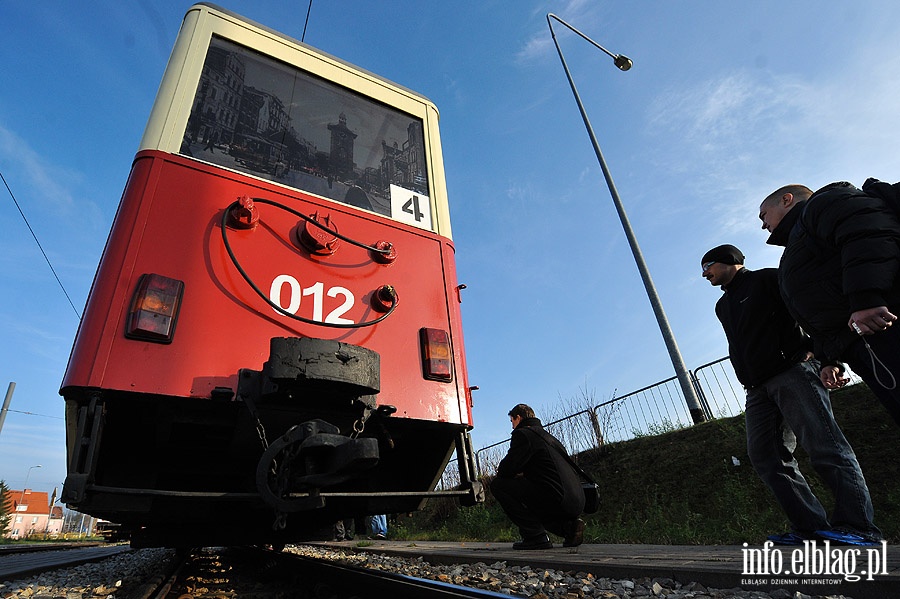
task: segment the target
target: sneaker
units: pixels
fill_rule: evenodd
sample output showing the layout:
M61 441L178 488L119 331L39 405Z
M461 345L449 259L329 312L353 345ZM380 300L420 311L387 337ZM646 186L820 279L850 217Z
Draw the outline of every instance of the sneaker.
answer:
M385 535L381 533L377 533L375 536L375 539L378 540L386 540L386 535Z
M796 546L803 545L804 541L817 540L817 536L793 531L779 534L769 535L767 539L777 545Z
M577 547L583 543L583 534L585 526L585 522L579 518L567 523L566 528L566 533L564 540L563 547Z
M549 538L545 533L529 539L523 539L522 541L513 543L512 549L516 550L532 550L551 549L553 546Z
M817 530L816 534L822 538L840 545L871 546L875 546L880 545L880 541L858 532L847 529Z

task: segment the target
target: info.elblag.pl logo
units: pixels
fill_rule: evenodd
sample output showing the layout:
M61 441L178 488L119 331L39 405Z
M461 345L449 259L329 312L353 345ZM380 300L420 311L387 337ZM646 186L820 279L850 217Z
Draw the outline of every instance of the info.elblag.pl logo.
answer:
M803 546L792 549L786 558L781 548L774 548L774 542L766 541L761 549L750 548L747 543L743 543L743 575L750 576L798 577L790 580L767 581L771 584L834 584L833 578L829 582L824 580L810 580L808 577L841 577L846 581L853 582L859 581L864 575L866 580L873 580L876 575L887 575L887 541L882 541L880 546L866 547L842 546L833 548L828 540L819 544L814 540L803 541Z

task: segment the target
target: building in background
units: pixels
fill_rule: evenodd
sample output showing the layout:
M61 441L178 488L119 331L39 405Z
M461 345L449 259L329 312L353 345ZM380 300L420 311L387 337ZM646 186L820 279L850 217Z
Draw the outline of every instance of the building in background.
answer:
M6 502L10 518L9 529L5 537L13 539L22 539L36 535L56 537L60 534L63 522L63 507L53 505L57 499L55 490L51 501L47 492L40 492L29 489L19 490L10 489L6 495Z

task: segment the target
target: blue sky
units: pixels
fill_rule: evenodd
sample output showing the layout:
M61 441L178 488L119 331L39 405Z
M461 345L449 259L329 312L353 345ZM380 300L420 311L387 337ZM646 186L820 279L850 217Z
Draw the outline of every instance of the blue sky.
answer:
M699 257L715 244L733 243L743 249L750 269L777 265L779 250L767 246L756 216L760 199L784 183L803 183L813 188L841 179L860 184L869 176L900 181L900 45L900 4L889 1L630 2L509 0L472 2L314 0L305 42L424 94L439 106L460 282L467 284L462 303L470 383L481 388L475 393L476 448L504 439L508 432L507 410L522 401L542 410L587 390L602 400L672 376L673 369L633 259L547 29L546 13L553 12L608 48L633 58L634 69L620 73L607 57L561 26L554 26L689 369L726 355L726 345L712 308L720 293L700 277ZM48 493L65 479L63 404L58 392L86 296L171 48L188 2L113 1L80 2L6 3L0 25L3 88L0 92L0 168L75 306L69 304L6 190L0 187L0 266L4 270L0 303L0 393L11 380L18 384L0 439L0 479L20 488L32 465L28 486ZM302 36L307 2L234 0L220 5L298 39Z

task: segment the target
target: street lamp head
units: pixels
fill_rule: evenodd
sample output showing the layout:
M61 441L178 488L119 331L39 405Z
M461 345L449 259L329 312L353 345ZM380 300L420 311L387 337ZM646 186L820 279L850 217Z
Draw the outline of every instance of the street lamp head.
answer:
M614 61L615 65L622 71L628 71L633 65L633 61L629 58L623 55L614 55Z
M555 20L566 27L603 52L613 59L616 67L623 71L628 71L633 65L632 60L626 56L612 53L592 39L568 23L552 13L548 13L547 18L548 26L560 57L568 76L568 68L558 44L552 24L551 19Z
M554 31L551 19L557 21L612 58L616 67L622 71L628 71L633 65L632 60L623 55L614 54L581 32L552 13L547 13L548 25L553 41L591 141L630 246L662 334L667 347L691 415L695 423L705 421L706 417L690 374L685 367L666 316L636 239L612 179L595 135Z

